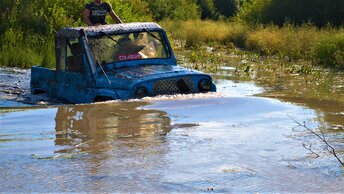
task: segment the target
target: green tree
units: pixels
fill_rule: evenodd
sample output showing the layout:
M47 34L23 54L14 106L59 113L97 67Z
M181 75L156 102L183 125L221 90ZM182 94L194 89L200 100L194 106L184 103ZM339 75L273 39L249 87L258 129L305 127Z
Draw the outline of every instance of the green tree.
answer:
M243 20L250 23L260 23L264 24L273 23L282 26L286 21L300 25L301 24L310 22L320 27L327 25L328 23L335 26L339 26L343 24L344 20L344 0L248 0L244 1L242 9L238 12L238 17Z
M146 0L149 4L150 9L153 15L154 20L156 21L160 21L164 19L175 19L180 20L195 19L200 18L201 14L200 15L200 10L198 6L194 0L175 0L172 2L169 0Z
M112 1L108 1L112 6L114 10L125 23L129 22L148 21L152 21L153 19L152 13L151 13L150 9L149 4L147 1L143 0L110 0Z
M238 1L236 0L214 0L214 4L216 8L217 11L222 15L226 17L230 17L234 16L237 10Z
M214 0L197 0L197 3L201 10L201 19L218 19L219 14L218 13L215 7Z

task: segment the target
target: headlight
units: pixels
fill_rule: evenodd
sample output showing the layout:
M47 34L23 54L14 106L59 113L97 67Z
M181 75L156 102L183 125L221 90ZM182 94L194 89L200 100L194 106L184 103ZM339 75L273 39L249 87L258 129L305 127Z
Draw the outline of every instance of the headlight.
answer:
M211 89L211 81L208 79L201 79L198 84L198 89L201 91L210 91Z
M146 96L148 96L148 91L145 87L141 86L139 87L135 90L134 94L136 98L142 98Z

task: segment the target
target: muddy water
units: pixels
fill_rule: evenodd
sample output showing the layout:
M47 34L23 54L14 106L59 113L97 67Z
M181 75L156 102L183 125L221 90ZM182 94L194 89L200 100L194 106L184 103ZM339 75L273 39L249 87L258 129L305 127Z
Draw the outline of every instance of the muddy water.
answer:
M312 103L304 99L281 100L254 96L267 90L250 81L231 81L230 76L218 76L216 81L219 91L215 94L189 95L149 98L124 102L112 102L83 105L65 105L42 96L34 97L29 95L26 88L29 72L23 70L1 69L1 78L0 138L0 192L198 192L344 192L344 170L332 155L325 151L322 142L302 128L295 128L296 124L290 117L306 124L315 131L319 127L324 130L324 134L342 156L344 149L343 135L340 104L322 103L329 109L319 108L318 102ZM23 78L15 87L11 87L11 83ZM24 95L17 95L14 91L23 90ZM230 75L232 68L223 68ZM336 125L337 129L327 127Z

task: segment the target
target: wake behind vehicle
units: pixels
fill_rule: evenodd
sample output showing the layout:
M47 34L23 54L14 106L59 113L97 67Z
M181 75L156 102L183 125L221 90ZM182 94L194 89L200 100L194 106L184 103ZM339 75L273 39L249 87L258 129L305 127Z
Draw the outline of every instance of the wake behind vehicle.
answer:
M165 32L157 23L128 23L124 24L106 25L98 27L90 27L68 28L63 29L58 32L55 37L56 57L56 70L35 66L31 70L31 93L36 94L45 93L52 97L56 97L72 103L86 103L109 100L139 98L150 96L176 94L198 93L203 92L216 91L216 87L213 82L211 76L197 71L188 69L177 65L175 57Z

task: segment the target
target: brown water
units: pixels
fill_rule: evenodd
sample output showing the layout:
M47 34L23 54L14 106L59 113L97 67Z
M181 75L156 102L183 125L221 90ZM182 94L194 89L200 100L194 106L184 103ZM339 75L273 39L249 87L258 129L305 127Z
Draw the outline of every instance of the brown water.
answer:
M343 104L333 101L311 101L306 98L285 97L281 100L254 96L266 92L265 88L258 86L254 81L233 81L231 73L233 69L228 67L216 79L218 90L216 94L185 95L167 96L122 102L112 102L83 105L66 105L48 100L44 97L20 96L4 90L12 87L9 81L29 75L28 71L1 69L2 91L0 114L0 192L171 192L301 192L344 192L344 170L333 156L325 150L321 141L302 128L295 128L296 124L290 117L302 122L315 131L320 127L330 143L334 145L342 158L344 153ZM22 80L18 85L25 87L29 83ZM302 145L312 145L312 152ZM28 105L27 102L48 105Z

